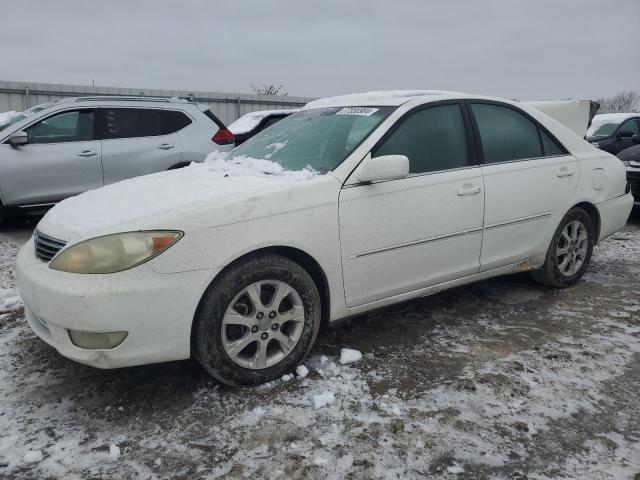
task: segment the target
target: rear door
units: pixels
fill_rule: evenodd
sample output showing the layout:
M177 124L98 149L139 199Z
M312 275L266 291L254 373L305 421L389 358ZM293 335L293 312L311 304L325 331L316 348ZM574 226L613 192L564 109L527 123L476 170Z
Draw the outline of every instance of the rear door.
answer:
M25 128L29 138L28 144L15 148L6 142L0 146L0 189L7 205L45 204L57 202L63 199L103 185L103 178L101 160L101 143L95 136L96 110L91 108L85 109L79 108L53 113Z
M373 157L391 154L407 155L410 163L410 174L407 178L363 184L347 182L341 191L339 199L340 232L346 303L350 307L377 301L478 272L481 247L484 200L482 175L471 146L469 124L461 103L451 102L417 108L402 118L371 153Z
M545 253L548 246L548 233L553 232L570 206L569 202L578 182L578 163L550 133L522 111L509 105L482 101L469 101L469 105L479 145L485 189L485 202L484 233L481 258L481 269L485 271L525 260L531 255Z
M104 172L104 183L108 184L129 178L165 170L180 165L182 154L182 143L172 122L173 116L158 108L137 108L101 107L100 112L100 127L102 139L102 160Z

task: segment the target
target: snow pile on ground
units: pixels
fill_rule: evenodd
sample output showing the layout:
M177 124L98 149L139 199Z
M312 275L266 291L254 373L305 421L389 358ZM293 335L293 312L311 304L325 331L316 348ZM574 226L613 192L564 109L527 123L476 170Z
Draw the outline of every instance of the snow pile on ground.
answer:
M351 363L358 361L362 359L362 353L357 350L346 348L342 348L340 353L339 364L343 365Z
M264 118L275 114L281 114L285 112L292 114L301 110L297 109L290 109L284 110L270 110L251 112L244 115L229 125L228 129L235 135L241 135L249 132L259 125Z
M335 402L335 395L332 391L327 391L314 395L313 396L313 401L314 409L318 409L331 404Z
M10 289L0 288L0 313L8 311L22 305L22 301L17 293L14 289Z
M302 180L309 179L320 174L310 166L298 171L293 171L287 170L280 164L272 161L267 158L259 159L243 156L229 158L228 153L216 151L208 155L204 163L204 167L210 172L224 177L233 176L283 177ZM274 150L267 156L270 156L286 145L283 143L276 143L268 146ZM202 168L203 166L199 164L191 164L189 168Z
M0 314L0 476L11 478L370 478L374 479L471 478L568 478L601 479L631 478L640 471L640 438L637 421L640 416L640 301L634 293L640 289L640 259L629 254L640 248L640 229L631 229L597 246L591 276L574 288L560 291L542 289L519 276L484 282L372 313L337 330L321 333L311 356L283 381L279 379L262 386L232 389L215 383L194 362L179 362L103 372L68 361L33 336L18 313ZM18 246L0 241L0 289L14 289L12 261ZM616 285L600 282L602 276L619 278ZM359 361L342 364L343 356ZM617 249L629 255L614 256Z

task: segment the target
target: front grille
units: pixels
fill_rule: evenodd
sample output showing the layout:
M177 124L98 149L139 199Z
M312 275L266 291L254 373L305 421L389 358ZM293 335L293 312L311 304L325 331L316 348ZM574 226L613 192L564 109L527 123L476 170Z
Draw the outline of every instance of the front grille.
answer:
M36 230L35 235L35 251L36 257L43 261L48 262L66 245L66 241L59 240L48 236Z

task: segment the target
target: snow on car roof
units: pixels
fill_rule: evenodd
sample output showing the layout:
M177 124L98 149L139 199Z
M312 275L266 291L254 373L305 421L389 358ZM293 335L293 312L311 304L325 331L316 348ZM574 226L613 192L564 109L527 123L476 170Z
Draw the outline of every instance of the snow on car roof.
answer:
M640 113L609 113L605 114L596 114L592 120L592 124L615 123L621 123L629 118L640 117Z
M437 96L464 95L458 92L435 90L394 90L390 91L375 91L337 96L333 97L325 98L309 102L303 109L308 109L338 106L356 106L360 105L383 106L398 106L403 104L416 98L427 96Z
M291 114L300 111L300 109L282 109L278 110L268 110L251 112L244 115L229 125L228 129L235 135L247 133L251 131L266 117L277 114Z

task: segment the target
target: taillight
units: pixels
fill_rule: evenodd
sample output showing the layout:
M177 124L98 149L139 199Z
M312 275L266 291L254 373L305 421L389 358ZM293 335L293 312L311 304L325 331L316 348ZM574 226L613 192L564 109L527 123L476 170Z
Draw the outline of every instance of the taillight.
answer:
M219 145L224 145L233 144L235 140L232 132L225 128L221 128L217 132L212 139L212 141Z

